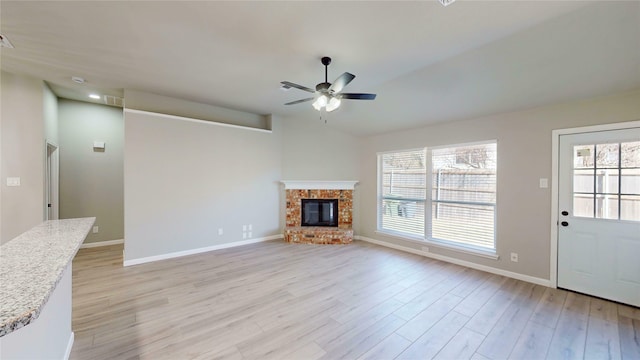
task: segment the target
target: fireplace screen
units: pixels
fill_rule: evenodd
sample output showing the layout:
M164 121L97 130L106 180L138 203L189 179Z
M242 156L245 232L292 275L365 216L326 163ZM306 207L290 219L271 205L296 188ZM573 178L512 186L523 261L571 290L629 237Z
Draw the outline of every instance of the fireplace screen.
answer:
M338 199L302 199L302 226L315 226L338 227Z

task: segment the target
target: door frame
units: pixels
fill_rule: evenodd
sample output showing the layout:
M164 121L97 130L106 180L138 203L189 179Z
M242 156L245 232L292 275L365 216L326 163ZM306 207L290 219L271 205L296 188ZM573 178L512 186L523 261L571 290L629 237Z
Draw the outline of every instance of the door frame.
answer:
M44 176L44 220L55 220L59 219L59 146L55 143L49 140L45 140L45 153ZM51 209L52 216L50 218L48 204L50 199L53 205Z
M557 289L558 263L558 225L559 185L559 150L560 136L567 135L614 130L619 130L640 127L640 120L635 120L618 123L586 126L582 127L561 129L552 130L552 176L551 199L550 250L550 286Z

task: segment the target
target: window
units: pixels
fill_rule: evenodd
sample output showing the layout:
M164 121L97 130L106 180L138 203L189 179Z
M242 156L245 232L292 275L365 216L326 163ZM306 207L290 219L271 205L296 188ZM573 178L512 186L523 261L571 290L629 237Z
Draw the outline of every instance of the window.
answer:
M617 220L640 221L640 142L622 142L620 143L596 144L580 145L574 146L573 195L573 216Z
M379 155L379 175L378 228L384 231L415 237L424 238L425 220L426 182L426 156L425 149L417 149L383 154Z
M378 230L384 232L412 238L484 251L495 251L496 187L497 157L496 142L480 144L453 146L431 149L409 150L378 154L379 172Z
M451 147L435 149L431 151L431 187L432 191L430 233L426 236L430 239L447 241L467 246L478 247L484 249L495 249L496 172L497 168L496 142L487 144Z

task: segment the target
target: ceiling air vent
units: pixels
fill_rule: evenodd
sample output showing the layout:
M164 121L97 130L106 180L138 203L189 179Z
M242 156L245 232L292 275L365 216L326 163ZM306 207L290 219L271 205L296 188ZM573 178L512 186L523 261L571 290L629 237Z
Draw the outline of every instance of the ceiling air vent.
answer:
M123 98L117 97L116 96L104 95L104 100L105 104L113 106L122 107L123 107Z
M6 36L0 34L0 47L13 48L15 48L14 47Z

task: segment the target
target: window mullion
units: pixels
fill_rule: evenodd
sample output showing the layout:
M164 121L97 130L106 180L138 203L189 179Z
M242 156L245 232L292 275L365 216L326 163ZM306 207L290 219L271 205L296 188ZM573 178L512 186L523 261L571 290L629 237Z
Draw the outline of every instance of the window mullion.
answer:
M621 204L622 184L622 143L618 143L618 187L617 202L618 206L617 217L618 220L621 220L621 216L622 210Z
M432 221L431 223L433 209L432 209L433 179L432 152L430 149L425 149L425 157L426 161L425 168L425 196L426 194L425 205L424 228L425 229L424 236L427 240L432 237Z

